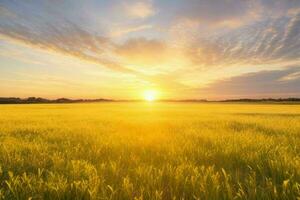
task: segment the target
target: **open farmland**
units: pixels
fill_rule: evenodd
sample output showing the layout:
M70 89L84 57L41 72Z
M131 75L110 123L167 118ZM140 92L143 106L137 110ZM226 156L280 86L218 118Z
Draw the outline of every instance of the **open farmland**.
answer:
M153 103L110 103L64 104L6 105L0 105L0 199L145 199L300 199L300 105L279 104L181 103Z

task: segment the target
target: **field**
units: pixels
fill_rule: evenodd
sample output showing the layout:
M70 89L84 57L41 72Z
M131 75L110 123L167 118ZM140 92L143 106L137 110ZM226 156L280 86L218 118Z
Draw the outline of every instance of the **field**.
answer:
M133 199L137 200L148 199L254 199L300 199L300 105L275 104L185 103L108 103L66 104L0 105L0 199Z

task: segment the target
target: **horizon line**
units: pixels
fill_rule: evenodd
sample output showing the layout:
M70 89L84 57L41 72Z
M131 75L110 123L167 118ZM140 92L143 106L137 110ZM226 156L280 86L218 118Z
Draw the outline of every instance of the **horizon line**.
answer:
M23 97L25 98L17 97L0 97L0 104L11 103L17 103L15 104L22 103L70 103L91 102L143 102L147 101L143 99L123 99L101 98L67 98L63 97L59 98L55 98L31 97ZM265 98L230 98L226 99L210 100L202 98L200 99L195 98L187 99L157 99L152 102L235 102L233 101L244 102L266 101L281 102L287 101L291 102L296 101L300 101L300 97L290 97L282 98L284 97L276 98L269 97Z

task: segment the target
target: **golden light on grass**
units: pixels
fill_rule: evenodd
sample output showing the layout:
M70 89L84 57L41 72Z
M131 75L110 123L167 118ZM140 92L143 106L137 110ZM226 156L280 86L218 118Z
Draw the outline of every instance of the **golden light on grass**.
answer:
M145 92L144 90L143 96L145 101L150 101L148 102L155 101L157 98L158 92L155 90L146 90Z
M42 197L46 200L57 199L132 199L191 199L262 199L266 200L295 199L299 196L299 148L300 106L285 104L274 104L182 103L153 103L137 104L121 102L90 104L86 103L53 105L47 104L0 106L0 129L1 133L0 158L0 199L30 199L31 196ZM155 92L144 92L152 99L162 99L163 95L162 89ZM145 95L143 90L140 95Z

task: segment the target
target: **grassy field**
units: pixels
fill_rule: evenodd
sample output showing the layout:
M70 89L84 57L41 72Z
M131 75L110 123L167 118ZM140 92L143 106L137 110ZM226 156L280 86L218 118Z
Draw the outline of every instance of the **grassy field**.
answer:
M140 199L210 199L300 199L300 105L255 104L177 103L98 103L92 104L7 105L0 105L0 199Z

